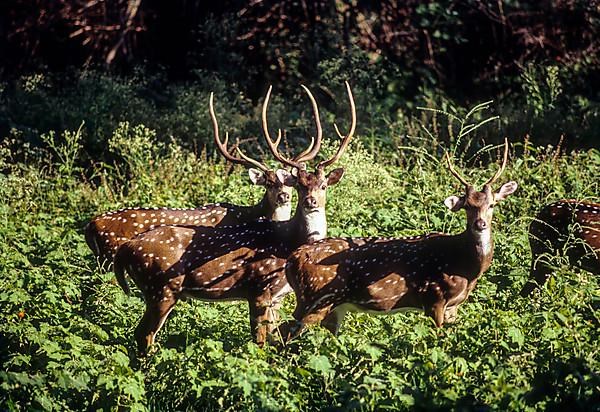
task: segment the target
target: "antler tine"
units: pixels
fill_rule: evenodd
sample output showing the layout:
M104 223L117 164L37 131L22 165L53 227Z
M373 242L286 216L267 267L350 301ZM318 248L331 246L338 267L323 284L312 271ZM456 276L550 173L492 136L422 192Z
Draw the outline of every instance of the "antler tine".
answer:
M262 125L265 139L270 150L273 155L277 160L283 164L299 169L304 169L305 165L296 160L288 159L281 155L278 150L278 146L280 142L282 137L282 133L281 129L278 129L278 135L276 140L274 142L271 138L268 129L267 112L268 104L270 97L272 89L271 85L268 90L263 104L262 115Z
M264 171L269 170L267 166L255 160L250 158L242 153L238 146L236 150L241 157L236 157L230 154L227 148L228 139L229 137L227 131L225 134L225 138L222 143L219 136L218 122L215 114L213 101L214 95L211 91L209 102L209 110L213 125L215 144L222 155L231 162L241 164L247 166L253 165Z
M250 164L251 164L264 171L268 171L269 169L267 166L251 158L243 153L239 148L240 147L236 147L236 151L241 158Z
M318 106L314 97L310 91L306 86L302 85L301 86L307 94L312 104L315 123L316 128L317 132L316 135L316 139L312 138L311 144L309 147L294 158L294 161L301 162L306 162L314 159L318 153L320 149L322 140L322 130L318 108Z
M503 172L506 166L508 157L508 151L509 147L507 138L505 138L504 141L504 151L502 163L499 169L484 185L490 185L494 183L500 176Z
M315 138L313 137L311 137L311 142L308 147L296 156L295 156L293 160L295 161L304 162L309 160L311 159L308 159L304 160L303 157L307 155L313 148L315 143Z
M323 161L318 164L317 168L324 168L332 164L338 160L341 156L347 147L351 139L354 134L356 126L356 110L354 100L350 86L347 80L345 83L349 99L351 112L351 126L349 131L347 135L343 137L339 131L338 127L334 124L336 131L342 140L338 149L338 150L334 156L328 160Z
M448 168L452 175L458 179L461 183L467 187L471 184L465 179L457 172L453 166L449 155L447 151L445 154Z
M217 147L223 156L228 160L236 163L240 163L240 160L234 157L229 153L227 149L228 137L228 133L226 133L224 142L221 142L219 135L219 128L217 119L215 114L213 101L214 99L214 95L211 91L209 101L209 111L213 125L215 143Z

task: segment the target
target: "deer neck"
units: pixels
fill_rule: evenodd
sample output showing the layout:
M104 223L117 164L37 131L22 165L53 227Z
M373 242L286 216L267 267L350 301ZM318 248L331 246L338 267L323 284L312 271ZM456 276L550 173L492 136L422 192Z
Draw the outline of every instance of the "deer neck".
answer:
M286 221L290 219L292 206L291 203L287 203L281 206L276 206L274 210L265 213L265 216L270 219L277 222Z
M289 227L293 230L294 234L293 235L298 246L307 243L311 243L325 238L327 233L327 226L325 209L324 207L316 209L309 213L305 213L305 212L301 205L297 205L293 218L291 219Z
M493 241L491 228L490 228L475 234L469 232L473 238L473 243L476 249L478 255L483 259L490 257L490 261L493 254Z
M287 205L274 209L271 207L266 192L260 202L251 206L237 206L238 210L238 214L243 221L252 221L264 217L270 220L277 221L289 220L291 205Z
M493 256L493 250L494 246L491 227L482 231L474 232L468 228L463 234L465 251L468 253L473 262L473 267L476 272L478 272L478 276L487 270L491 264Z
M308 214L303 216L303 221L305 225L305 230L307 237L307 242L311 243L325 238L327 233L327 226L325 208L320 208Z

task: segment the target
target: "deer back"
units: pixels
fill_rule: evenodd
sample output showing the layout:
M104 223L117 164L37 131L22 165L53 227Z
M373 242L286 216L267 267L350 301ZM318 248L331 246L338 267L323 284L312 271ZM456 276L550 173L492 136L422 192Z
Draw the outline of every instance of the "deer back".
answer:
M195 209L149 208L131 208L105 213L94 218L85 228L85 236L87 244L91 248L95 255L105 260L112 261L115 252L120 245L146 231L167 225L197 225L211 227L222 225L233 225L239 223L244 217L243 210L233 205L216 203Z

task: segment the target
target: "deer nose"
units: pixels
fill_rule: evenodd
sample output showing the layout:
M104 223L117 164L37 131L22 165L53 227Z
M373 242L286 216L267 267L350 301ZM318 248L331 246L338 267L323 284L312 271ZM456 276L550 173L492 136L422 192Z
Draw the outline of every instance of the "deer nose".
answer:
M283 192L285 193L279 193L277 197L279 203L286 203L290 201L290 195L291 194Z
M304 207L307 209L314 209L318 207L317 201L314 197L310 196L304 199Z
M477 219L475 222L475 228L480 231L482 231L488 228L488 226L487 222L483 219Z

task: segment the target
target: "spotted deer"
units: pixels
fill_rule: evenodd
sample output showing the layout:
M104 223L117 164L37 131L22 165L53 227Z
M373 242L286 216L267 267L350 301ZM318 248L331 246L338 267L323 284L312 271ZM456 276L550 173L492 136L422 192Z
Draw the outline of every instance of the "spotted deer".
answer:
M226 226L215 228L169 226L148 231L125 243L118 249L115 259L115 272L124 290L128 291L124 276L126 271L142 292L146 305L145 313L135 331L135 338L140 351L145 353L151 345L173 307L180 298L188 297L212 301L229 300L248 300L251 331L256 342L261 346L273 329L277 316L277 310L283 297L291 291L285 277L284 266L288 255L300 245L322 239L326 236L327 227L325 209L327 188L339 182L344 172L343 168L337 168L326 174L325 169L337 161L348 146L356 128L356 112L350 86L346 83L351 113L350 131L343 137L336 128L341 140L337 151L330 159L319 162L312 172L307 171L305 162L315 157L321 145L321 129L317 105L313 107L318 133L312 149L303 159L303 163L279 154L278 147L282 135L280 129L274 142L268 133L267 110L271 89L267 94L263 104L262 119L264 136L272 154L284 165L292 167L292 175L278 171L277 176L283 184L294 186L298 195L298 202L293 217L287 222L256 221L236 226Z
M517 190L517 183L510 181L494 193L492 186L506 167L509 142L505 142L503 163L500 168L483 186L479 192L455 170L447 153L446 158L450 172L464 185L464 194L460 197L451 195L443 202L453 212L465 209L467 217L467 226L464 232L454 235L434 233L408 238L330 238L300 247L291 254L286 265L287 281L295 292L297 303L293 316L295 320L282 324L273 338L287 342L301 333L305 326L319 322L333 334L337 334L345 314L348 310L388 313L407 308L423 309L433 319L438 327L455 319L457 307L466 300L481 276L490 266L493 253L492 222L493 206Z
M291 215L291 200L293 188L277 177L277 173L286 174L286 170L272 170L262 163L249 157L236 148L238 156L234 156L228 148L228 132L222 142L219 133L219 127L213 104L213 94L211 93L209 101L209 110L213 126L215 144L222 156L230 162L247 166L251 183L265 187L265 192L260 202L251 206L244 206L227 203L215 203L192 209L154 208L128 208L105 213L94 218L85 228L85 238L88 245L103 265L112 262L115 252L120 245L143 232L167 225L193 225L211 227L240 224L262 218L278 221L288 220ZM296 160L301 162L313 147L309 147L307 151L298 155ZM313 97L308 91L311 102L316 105Z
M551 275L554 269L547 259L557 255L563 255L568 258L571 265L587 270L595 274L600 274L600 204L575 200L561 200L543 207L536 216L529 227L529 241L532 254L532 261L529 279L521 290L521 296L528 296L539 286L543 285Z

